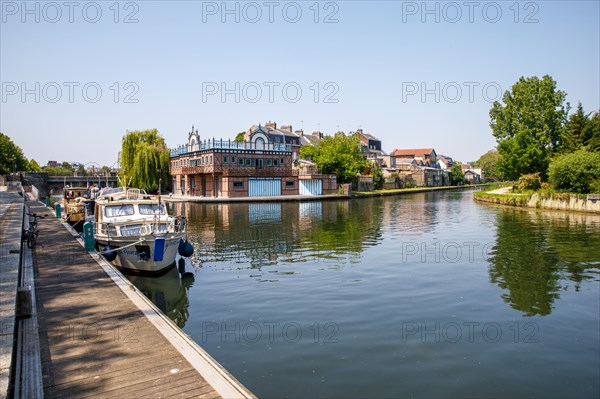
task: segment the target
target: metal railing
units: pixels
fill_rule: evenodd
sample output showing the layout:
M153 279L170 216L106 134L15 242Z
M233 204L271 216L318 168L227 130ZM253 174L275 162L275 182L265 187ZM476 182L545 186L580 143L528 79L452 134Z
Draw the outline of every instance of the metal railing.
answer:
M176 157L188 153L199 151L215 149L226 149L245 150L262 151L260 150L268 151L291 152L292 149L290 144L254 142L249 141L239 142L228 140L218 139L220 140L212 139L208 139L192 145L187 144L178 146L170 150L171 157Z

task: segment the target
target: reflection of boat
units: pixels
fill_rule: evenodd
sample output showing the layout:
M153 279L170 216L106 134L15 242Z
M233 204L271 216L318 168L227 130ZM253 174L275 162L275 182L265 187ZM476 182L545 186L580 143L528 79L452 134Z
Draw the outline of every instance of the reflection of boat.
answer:
M66 222L77 230L81 231L85 220L84 205L86 200L90 198L88 189L85 187L66 187L63 189L62 206L64 210L62 217Z
M187 273L181 278L176 268L172 269L160 277L128 276L129 280L164 313L177 324L180 328L184 327L189 315L188 311L189 301L187 291L192 285L194 281L194 275L191 273Z
M167 209L158 197L147 195L144 190L128 188L114 188L101 191L95 201L94 209L95 233L96 244L104 257L116 266L129 271L151 274L159 274L171 268L174 264L177 253L182 251L180 243L186 236L186 219L182 217L170 217L167 213Z

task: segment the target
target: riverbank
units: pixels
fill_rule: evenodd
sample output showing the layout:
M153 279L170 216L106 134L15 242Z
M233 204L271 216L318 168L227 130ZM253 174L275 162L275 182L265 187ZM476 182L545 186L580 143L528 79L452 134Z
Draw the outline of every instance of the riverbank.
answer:
M375 190L367 192L354 192L351 197L354 198L367 198L371 197L392 196L410 194L418 193L439 191L454 190L460 190L473 188L484 187L488 186L488 184L473 184L475 185L452 186L430 187L423 187L403 189L383 190Z
M536 192L531 194L517 193L511 193L509 187L487 192L478 192L474 193L474 200L480 202L511 206L553 210L571 211L593 213L600 213L600 194L590 194L586 195L563 193L549 194Z
M477 185L455 186L429 187L424 187L404 189L384 190L377 190L366 192L355 192L350 195L335 194L321 195L292 195L270 196L248 197L207 197L171 194L161 197L167 202L213 203L237 203L260 202L298 202L319 201L342 200L357 198L364 198L384 196L390 196L449 190L459 190L487 186L487 184L479 184Z

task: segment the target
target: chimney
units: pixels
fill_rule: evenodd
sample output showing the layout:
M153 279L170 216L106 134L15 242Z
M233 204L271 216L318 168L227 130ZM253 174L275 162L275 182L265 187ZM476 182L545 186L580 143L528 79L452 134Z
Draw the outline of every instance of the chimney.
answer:
M303 131L301 128L300 130L296 130L294 133L301 137L303 137L304 133L303 135Z
M276 122L272 122L270 121L266 123L265 127L268 129L273 129L273 130L277 129L277 125Z
M281 126L280 130L290 132L288 133L292 133L292 125L284 125L282 126Z

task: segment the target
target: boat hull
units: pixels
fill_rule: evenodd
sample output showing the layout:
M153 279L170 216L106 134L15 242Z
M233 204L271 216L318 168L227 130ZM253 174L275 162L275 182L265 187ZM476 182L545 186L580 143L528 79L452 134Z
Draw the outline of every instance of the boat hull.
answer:
M181 233L175 234L168 234L165 238L163 259L159 261L154 261L154 236L147 237L146 240L135 245L130 245L139 241L139 237L133 238L123 238L119 237L110 239L110 247L116 250L116 257L111 263L118 268L126 272L149 275L153 275L165 273L174 266L180 240L185 236ZM100 254L108 244L108 240L96 237L96 241Z

